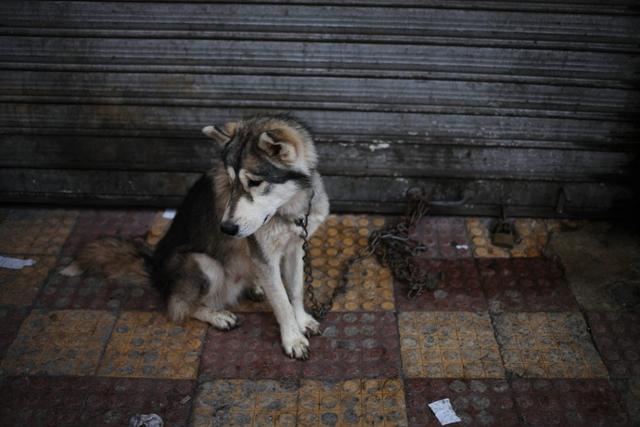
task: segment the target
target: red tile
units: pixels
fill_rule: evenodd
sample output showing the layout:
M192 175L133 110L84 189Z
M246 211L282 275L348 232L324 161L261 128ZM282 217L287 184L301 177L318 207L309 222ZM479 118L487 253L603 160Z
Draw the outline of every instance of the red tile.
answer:
M14 377L3 379L0 383L0 397L3 403L0 407L0 425L39 425L56 426L71 425L116 426L127 425L131 416L143 413L156 413L162 417L166 425L186 425L188 419L191 402L184 400L186 396L193 396L196 382L190 381L78 377Z
M160 292L153 288L151 284L144 286L116 280L109 280L100 276L87 276L69 277L58 274L54 274L45 285L37 300L36 305L40 307L59 309L91 309L114 310L122 308L129 309L152 310L162 308L163 304Z
M395 314L388 312L349 312L345 313L330 313L322 324L323 331L320 336L311 338L311 360L302 364L302 376L307 377L329 379L368 378L392 378L400 375L400 360L399 339Z
M437 289L433 291L425 290L419 295L412 297L408 297L407 292L408 288L406 284L396 281L395 285L396 307L401 311L487 311L487 303L481 285L478 269L473 259L463 259L459 260L417 260L421 267L439 277Z
M429 403L443 399L449 398L454 410L462 421L462 425L498 426L503 427L520 425L509 385L505 380L470 380L448 379L412 379L405 381L405 392L409 425L414 426L431 426L435 427L441 425L429 407Z
M471 258L471 244L467 234L466 226L464 218L442 217L437 217L425 216L418 222L413 230L411 230L410 237L418 241L424 245L426 250L420 255L425 258L452 259Z
M131 238L139 238L143 240L153 221L156 211L148 209L103 209L99 210L86 210L80 211L76 223L63 248L62 253L65 257L73 255L85 244L102 237L112 237L117 236Z
M311 355L308 361L297 361L288 358L281 349L279 331L275 319L271 313L251 313L241 315L241 326L231 331L223 332L210 328L201 357L200 378L206 380L222 378L280 378L299 377L337 379L377 377L378 378L397 377L400 372L400 365L398 337L395 316L391 313L359 312L361 313L331 313L322 323L323 333L319 336L311 337Z
M558 379L517 379L512 382L512 388L518 412L527 426L582 426L586 427L601 426L626 426L630 425L628 417L619 399L607 380L601 379L570 380Z
M640 314L634 313L624 313L618 312L602 313L590 312L586 316L597 347L609 371L610 377L619 378L640 376Z
M562 311L578 311L578 305L559 268L552 261L541 258L512 258L508 259L478 259L482 285L488 300L490 310L494 312L539 311L549 312Z
M25 307L18 308L10 306L0 306L0 360L3 358L7 350L16 337L19 329L23 321L29 314L29 309Z

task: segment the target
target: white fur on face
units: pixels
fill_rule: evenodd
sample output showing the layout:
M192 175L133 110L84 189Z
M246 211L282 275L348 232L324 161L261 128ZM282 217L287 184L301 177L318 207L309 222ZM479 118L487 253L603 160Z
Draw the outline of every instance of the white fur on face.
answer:
M281 184L273 184L265 183L257 187L250 188L253 200L245 196L241 196L238 201L234 210L233 217L229 217L229 209L227 208L224 215L223 220L228 220L239 225L238 238L246 237L254 233L275 214L275 212L295 194L297 190L297 184L292 181ZM264 186L270 186L269 192L263 195L264 190Z

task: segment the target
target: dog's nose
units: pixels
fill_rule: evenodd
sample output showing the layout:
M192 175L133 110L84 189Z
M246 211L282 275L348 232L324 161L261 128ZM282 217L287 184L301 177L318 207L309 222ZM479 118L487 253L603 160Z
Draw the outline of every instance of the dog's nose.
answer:
M239 226L229 221L223 221L220 226L222 232L229 235L234 236L238 233L239 227Z

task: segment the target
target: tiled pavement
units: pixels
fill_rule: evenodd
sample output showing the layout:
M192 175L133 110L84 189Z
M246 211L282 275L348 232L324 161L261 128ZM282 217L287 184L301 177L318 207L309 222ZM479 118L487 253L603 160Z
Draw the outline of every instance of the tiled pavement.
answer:
M464 425L525 426L622 426L639 424L640 320L638 313L583 311L557 264L542 257L550 233L559 230L558 221L517 219L516 225L521 239L517 247L509 251L491 246L485 218L424 218L411 234L428 248L416 261L440 276L438 290L407 299L405 288L371 257L350 272L347 291L336 300L332 311L324 321L322 335L311 338L311 359L303 362L287 359L280 348L277 325L266 303L241 302L236 309L243 325L225 333L194 320L182 325L169 324L161 310L162 303L154 289L95 277L66 278L56 272L83 244L98 237L116 235L156 244L171 222L151 210L60 210L12 208L0 210L0 254L32 258L37 264L19 271L0 269L0 425L125 425L131 415L154 412L160 414L168 426L277 425L384 425L439 426L427 403L448 397ZM331 216L309 243L314 287L321 300L337 285L346 260L366 245L368 234L391 220L381 216Z

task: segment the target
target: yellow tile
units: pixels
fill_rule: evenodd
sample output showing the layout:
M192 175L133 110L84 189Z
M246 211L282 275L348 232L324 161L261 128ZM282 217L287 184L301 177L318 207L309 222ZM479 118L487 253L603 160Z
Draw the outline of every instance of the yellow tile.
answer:
M404 394L401 380L394 379L379 380L375 379L356 379L345 381L331 381L303 380L299 382L290 380L222 380L200 384L196 393L192 415L191 425L199 427L219 425L241 425L252 426L263 425L310 426L331 425L368 426L372 425L391 426L407 426L407 420Z
M403 365L407 377L445 378L504 378L504 372L497 343L493 337L491 322L488 313L455 312L402 312L399 316L400 340Z
M100 357L115 321L115 315L109 312L86 310L65 310L49 312L41 310L34 310L23 323L16 338L9 349L1 366L2 375L38 374L57 375L94 375L98 365Z
M55 255L59 253L73 226L78 215L76 211L43 209L10 209L0 223L0 253L9 254L34 254Z
M196 378L203 338L206 331L206 326L203 322L191 321L181 325L170 322L162 312L123 312L118 319L98 371L98 375L103 376L178 379L189 379Z
M55 264L55 258L51 256L28 256L36 261L34 265L25 267L20 270L0 269L0 305L28 306L32 304L47 276Z
M556 313L523 313L506 313L497 317L496 329L506 369L520 376L527 377L566 378L583 378L606 377L608 372L593 345L581 314L576 312Z
M472 238L472 243L474 256L480 258L531 257L541 257L548 240L550 231L557 229L557 222L550 220L544 220L532 218L518 218L513 221L519 240L513 248L509 249L494 246L491 242L490 229L495 220L491 218L466 218L467 229Z

